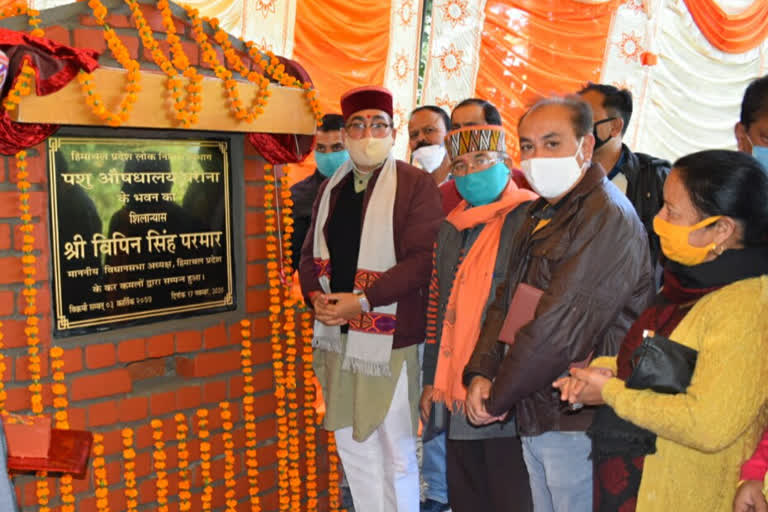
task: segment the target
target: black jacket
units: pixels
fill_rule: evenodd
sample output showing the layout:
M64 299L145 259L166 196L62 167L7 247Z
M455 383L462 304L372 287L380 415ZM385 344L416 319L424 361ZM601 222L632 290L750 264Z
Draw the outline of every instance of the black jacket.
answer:
M292 264L294 270L298 272L301 252L303 244L311 223L312 214L314 202L317 196L321 184L325 181L326 177L317 170L313 174L302 180L290 187L291 195L293 202L293 226L294 230L291 238Z
M651 260L653 265L657 265L661 253L659 239L653 229L653 219L663 205L663 188L665 180L670 171L670 162L642 153L633 153L627 146L623 144L622 154L624 161L620 171L627 178L627 188L626 195L635 208L648 234Z

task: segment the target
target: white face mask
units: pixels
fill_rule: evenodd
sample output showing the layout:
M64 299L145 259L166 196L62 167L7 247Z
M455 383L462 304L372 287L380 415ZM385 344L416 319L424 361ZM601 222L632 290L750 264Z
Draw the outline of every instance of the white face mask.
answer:
M444 159L447 151L443 145L430 145L421 147L412 152L412 156L413 160L418 163L422 169L430 173L434 171L440 166Z
M389 155L394 143L394 139L390 136L381 138L370 137L358 139L346 138L346 145L352 161L359 166L370 167L376 166L384 162Z
M574 156L564 157L538 157L521 161L521 167L528 182L534 190L542 197L548 199L559 197L571 189L581 176L583 167L577 162L576 157L581 151L582 139Z

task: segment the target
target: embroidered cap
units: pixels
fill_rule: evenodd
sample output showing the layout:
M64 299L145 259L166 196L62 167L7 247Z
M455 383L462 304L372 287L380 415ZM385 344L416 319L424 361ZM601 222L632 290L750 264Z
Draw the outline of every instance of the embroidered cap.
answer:
M340 101L342 113L345 121L355 113L367 109L375 109L384 111L391 117L393 117L393 97L391 92L386 88L374 86L365 86L352 89L343 94Z
M505 139L505 134L501 126L493 125L477 125L459 128L448 133L445 138L445 143L449 156L451 160L466 153L481 151L506 152Z

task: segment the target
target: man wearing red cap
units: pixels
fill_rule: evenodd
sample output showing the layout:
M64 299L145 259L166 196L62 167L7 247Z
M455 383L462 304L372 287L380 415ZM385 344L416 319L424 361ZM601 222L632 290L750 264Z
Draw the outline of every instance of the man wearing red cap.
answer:
M391 92L379 87L366 87L350 90L340 99L345 125L342 134L351 157L322 185L314 208L311 226L303 247L299 272L303 293L315 310L314 343L314 367L326 401L325 428L334 432L356 510L371 512L417 512L419 508L419 483L416 450L417 405L419 396L419 366L417 346L424 341L427 291L432 261L432 248L443 217L440 192L430 175L402 161L396 161L391 153L396 131L393 126L393 102Z

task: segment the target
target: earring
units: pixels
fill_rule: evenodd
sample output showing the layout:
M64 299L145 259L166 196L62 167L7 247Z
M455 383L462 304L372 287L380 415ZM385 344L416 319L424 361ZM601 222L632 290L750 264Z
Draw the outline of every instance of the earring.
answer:
M722 255L724 251L724 247L721 245L716 245L713 249L713 250L718 256Z

